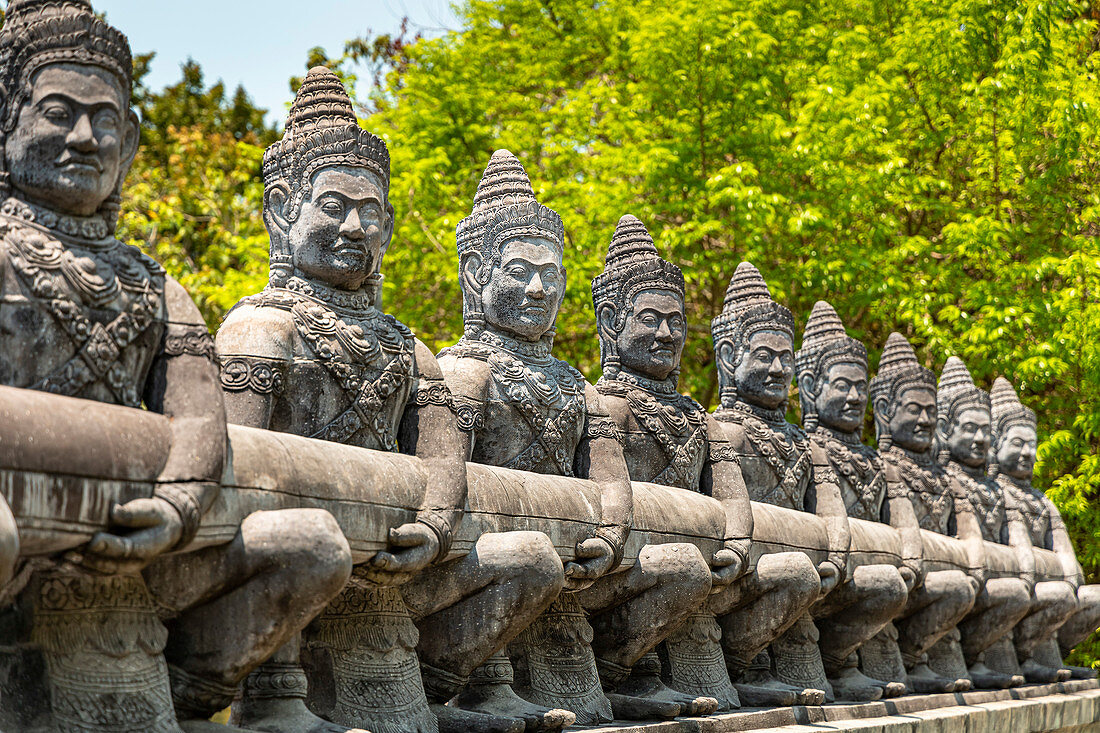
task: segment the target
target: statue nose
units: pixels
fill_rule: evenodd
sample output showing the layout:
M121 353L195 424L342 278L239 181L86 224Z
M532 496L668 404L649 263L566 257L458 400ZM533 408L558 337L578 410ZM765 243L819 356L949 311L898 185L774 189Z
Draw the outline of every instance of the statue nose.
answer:
M540 275L536 272L529 283L525 291L529 297L539 299L543 298L545 294L544 286Z
M66 141L69 147L82 153L93 153L97 152L99 147L98 142L95 137L91 121L87 113L82 113L78 115L76 122L68 136Z
M340 229L341 235L348 239L356 240L363 239L366 235L363 227L361 218L357 209L351 208Z

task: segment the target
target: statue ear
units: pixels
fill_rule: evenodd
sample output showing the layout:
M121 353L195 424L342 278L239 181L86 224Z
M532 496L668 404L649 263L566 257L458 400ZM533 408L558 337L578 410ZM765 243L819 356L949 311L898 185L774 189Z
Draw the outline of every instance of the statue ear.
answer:
M809 373L804 373L798 377L798 385L803 402L812 404L816 401L815 386L815 379L813 374Z
M597 313L597 328L599 336L605 341L614 342L619 333L615 325L617 313L615 306L609 303L604 303L599 309Z
M888 425L890 418L890 404L888 399L884 396L880 396L873 401L873 413L876 425L884 429Z
M135 158L140 144L140 121L136 112L131 108L123 125L123 133L121 143L120 178L124 178Z
M722 366L724 366L727 371L731 373L735 370L736 366L734 360L733 345L727 340L720 343L718 349L718 360Z
M385 209L386 215L386 222L382 234L382 239L381 254L385 254L391 242L394 231L395 223L395 211L393 205L389 202L387 197Z
M466 292L480 294L483 288L482 284L478 278L478 273L482 265L482 259L479 253L475 252L469 252L460 260L460 277L463 288Z
M290 193L286 184L281 181L267 187L264 194L263 213L264 221L270 235L274 236L277 234L282 237L287 237L289 233L289 223L287 217L287 209Z

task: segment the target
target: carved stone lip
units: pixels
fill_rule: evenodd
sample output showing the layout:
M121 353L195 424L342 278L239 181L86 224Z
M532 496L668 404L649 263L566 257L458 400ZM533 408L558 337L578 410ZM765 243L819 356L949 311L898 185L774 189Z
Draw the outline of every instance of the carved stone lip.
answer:
M57 161L56 166L63 169L70 168L91 170L98 173L103 171L103 166L101 162L96 157L74 156L70 155Z

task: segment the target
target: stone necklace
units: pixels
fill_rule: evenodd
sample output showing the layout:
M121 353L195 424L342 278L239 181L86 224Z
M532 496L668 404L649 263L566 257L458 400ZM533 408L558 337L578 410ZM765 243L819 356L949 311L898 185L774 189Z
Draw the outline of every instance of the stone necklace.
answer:
M925 519L937 519L943 516L949 506L953 504L954 498L950 482L945 471L933 462L928 453L916 453L896 446L892 446L882 455L883 459L895 466L901 474L903 482L911 495L917 495L926 511ZM937 529L927 526L922 520L921 525L926 529Z
M977 512L986 538L994 542L1000 542L999 532L1005 508L1005 498L993 482L976 479L955 463L950 461L947 466L947 473L959 482L966 490Z

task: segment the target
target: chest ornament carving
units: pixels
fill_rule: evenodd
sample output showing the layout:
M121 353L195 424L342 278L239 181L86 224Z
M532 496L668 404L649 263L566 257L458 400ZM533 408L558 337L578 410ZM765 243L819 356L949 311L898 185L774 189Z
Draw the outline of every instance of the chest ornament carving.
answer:
M888 494L882 461L877 452L861 443L856 436L839 435L826 428L819 426L814 434L824 448L833 469L849 486L855 500L853 505L847 507L849 515L872 521L878 521L883 500Z
M778 480L774 487L755 498L759 502L787 505L801 509L803 505L805 490L813 468L808 437L801 429L787 422L779 411L758 411L743 402L738 402L729 407L723 406L714 413L715 419L740 425L755 454L769 467ZM742 460L747 456L742 453Z
M30 226L0 222L0 231L11 267L18 278L71 340L76 355L60 367L34 384L33 389L74 396L90 385L100 382L108 388L119 404L135 407L141 404L141 388L122 362L125 352L157 319L164 298L164 269L132 248L115 241L66 245L46 232ZM88 312L92 308L103 309L113 304L119 309L114 318L105 323L91 319Z

